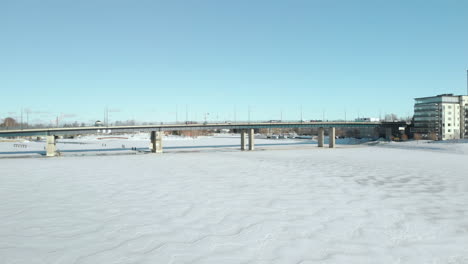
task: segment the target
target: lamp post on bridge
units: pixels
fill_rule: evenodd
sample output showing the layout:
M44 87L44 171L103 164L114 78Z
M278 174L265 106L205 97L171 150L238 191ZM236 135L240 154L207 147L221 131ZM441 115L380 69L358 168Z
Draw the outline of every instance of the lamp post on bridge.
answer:
M236 105L234 105L234 123L237 123L237 119L236 112L237 112Z
M205 113L204 116L204 124L207 124L207 115L209 115L209 113Z
M302 105L300 105L300 121L302 124L303 120L303 112Z

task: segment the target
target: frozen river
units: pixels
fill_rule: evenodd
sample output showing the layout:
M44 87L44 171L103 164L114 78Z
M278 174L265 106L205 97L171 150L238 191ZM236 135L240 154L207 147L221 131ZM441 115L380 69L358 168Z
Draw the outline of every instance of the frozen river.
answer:
M105 135L97 136L86 136L74 139L58 139L56 145L59 152L63 155L69 156L73 155L120 154L124 153L149 152L150 141L148 132L143 134L114 136ZM193 138L189 137L167 136L163 138L164 152L199 151L218 149L229 150L236 150L240 149L240 139L239 135L222 135L212 136L214 137L203 137ZM29 141L0 142L0 157L37 156L45 155L45 140L37 141ZM255 138L255 147L280 147L300 145L317 145L316 140L292 139L281 139L275 140Z
M54 158L30 158L0 159L0 263L262 263L468 263L468 144L428 143L409 142L319 149L313 145L295 144L264 147L257 151L237 151L238 147L194 153L171 151L163 155L69 156ZM239 139L207 139L189 144L202 145L237 144ZM0 152L9 152L10 143L0 143ZM178 141L171 146L184 146L185 141ZM116 141L117 145L128 144Z

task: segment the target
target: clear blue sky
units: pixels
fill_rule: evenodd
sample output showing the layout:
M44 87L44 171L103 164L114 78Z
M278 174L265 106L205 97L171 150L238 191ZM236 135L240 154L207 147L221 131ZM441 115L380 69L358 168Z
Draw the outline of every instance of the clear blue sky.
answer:
M394 1L374 0L305 0L301 1L247 0L230 1L210 0L133 1L109 0L2 0L0 4L0 119L10 115L18 117L21 107L32 110L30 120L47 122L62 113L67 121L87 121L102 119L104 107L110 107L110 120L170 121L176 119L176 106L179 121L185 120L187 105L190 119L203 119L203 113L210 113L208 119L234 119L235 108L237 120L247 119L250 104L252 120L280 118L281 110L285 119L299 119L301 104L304 119L321 119L324 111L326 119L344 118L345 109L349 120L358 115L376 117L392 112L401 116L412 115L413 98L444 93L465 94L468 62L468 1L460 0L398 0Z

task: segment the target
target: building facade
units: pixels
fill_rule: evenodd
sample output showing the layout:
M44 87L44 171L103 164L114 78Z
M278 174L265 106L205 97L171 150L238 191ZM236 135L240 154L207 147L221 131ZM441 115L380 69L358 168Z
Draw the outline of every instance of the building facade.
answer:
M420 134L424 137L429 137L434 136L436 139L441 140L468 138L468 96L456 96L452 94L444 94L430 97L415 98L414 115L414 127L413 132Z
M380 118L370 117L358 117L360 118L356 118L355 121L358 122L377 122L381 121Z

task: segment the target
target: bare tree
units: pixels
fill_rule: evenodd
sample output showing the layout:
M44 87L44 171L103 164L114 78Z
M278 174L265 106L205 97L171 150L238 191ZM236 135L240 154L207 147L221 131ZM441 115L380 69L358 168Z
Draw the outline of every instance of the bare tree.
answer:
M19 126L19 124L14 118L8 117L6 118L5 118L2 124L1 125L1 126L6 127L14 127Z
M422 139L422 135L419 133L414 133L413 138L416 140L421 140Z
M431 140L435 140L433 141L438 140L437 134L433 132L428 134L428 139Z

